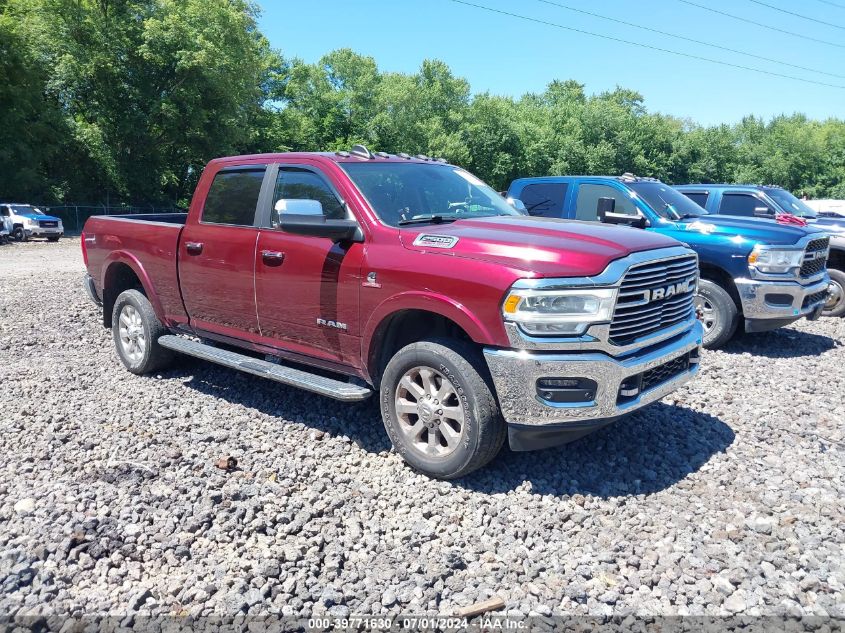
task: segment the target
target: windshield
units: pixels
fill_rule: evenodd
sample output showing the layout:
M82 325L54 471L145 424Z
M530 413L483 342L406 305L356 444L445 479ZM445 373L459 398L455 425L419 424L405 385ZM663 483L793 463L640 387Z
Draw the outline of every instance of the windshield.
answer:
M445 164L384 162L352 162L340 164L368 201L381 220L392 227L415 222L448 222L463 218L474 218L492 216L517 216L522 214L508 204L504 198L475 176L457 167Z
M804 218L813 218L817 217L817 213L802 201L788 191L781 189L766 189L765 193L770 197L776 201L785 213L789 213Z
M696 218L702 215L707 215L707 211L695 203L686 196L669 186L660 182L635 182L626 184L656 212L663 217L670 220L676 220L688 218Z
M41 215L41 210L36 208L28 205L9 205L15 214L19 215L32 216Z

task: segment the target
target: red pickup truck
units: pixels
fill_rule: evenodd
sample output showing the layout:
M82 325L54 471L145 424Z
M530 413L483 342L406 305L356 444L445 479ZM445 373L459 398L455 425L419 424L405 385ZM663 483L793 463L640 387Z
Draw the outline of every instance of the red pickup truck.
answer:
M215 159L204 169L187 215L98 216L87 220L82 237L87 291L102 309L103 325L111 328L118 355L128 370L139 375L164 368L177 351L343 401L359 401L378 391L383 422L395 449L415 468L440 479L461 476L489 462L507 437L514 450L529 450L573 440L671 392L697 372L702 334L692 303L698 276L696 254L671 238L632 229L526 216L472 174L438 159L372 152L358 145L349 152L252 155Z

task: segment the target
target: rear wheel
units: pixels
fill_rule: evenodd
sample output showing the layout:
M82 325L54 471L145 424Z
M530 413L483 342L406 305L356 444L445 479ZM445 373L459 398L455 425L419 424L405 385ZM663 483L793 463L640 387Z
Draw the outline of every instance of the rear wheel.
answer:
M830 287L831 294L824 307L822 315L828 317L840 317L845 316L845 272L837 269L828 268L828 272L831 280Z
M158 338L168 332L157 318L150 302L142 292L133 289L125 291L119 295L114 305L112 316L112 325L113 337L118 355L123 363L130 372L137 374L144 374L164 368L173 361L173 352L158 345Z
M500 414L491 388L485 363L478 350L473 345L454 339L432 339L411 344L401 349L389 362L382 377L380 397L383 422L394 447L408 464L429 476L446 479L459 477L485 465L498 453L505 439L506 425Z
M694 301L696 309L699 313L704 330L703 347L710 349L716 349L722 346L733 336L738 324L738 311L733 299L727 291L713 281L702 279L699 282L698 290Z

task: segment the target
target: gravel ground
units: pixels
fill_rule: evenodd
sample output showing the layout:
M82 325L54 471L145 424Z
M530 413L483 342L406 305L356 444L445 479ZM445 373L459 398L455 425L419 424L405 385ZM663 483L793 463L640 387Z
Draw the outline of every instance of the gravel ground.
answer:
M456 482L436 482L411 472L389 448L375 404L345 405L197 361L149 378L125 372L80 283L83 269L76 238L59 242L0 245L0 450L0 614L150 612L156 614L442 614L492 596L502 597L513 614L789 614L845 616L843 406L845 391L845 320L826 319L740 339L723 351L705 353L699 379L668 398L570 446L533 453L504 452L488 468ZM225 454L237 458L238 468L228 472L214 466Z

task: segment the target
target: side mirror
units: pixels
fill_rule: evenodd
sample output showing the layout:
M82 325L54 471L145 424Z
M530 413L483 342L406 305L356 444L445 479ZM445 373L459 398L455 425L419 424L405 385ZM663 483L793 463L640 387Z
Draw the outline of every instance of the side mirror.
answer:
M602 197L597 200L597 217L600 222L606 222L608 214L615 215L615 198Z
M605 223L619 225L625 225L637 228L645 228L650 225L647 218L641 216L622 213L615 213L615 199L603 197L598 199L597 206L597 216L600 222Z
M363 236L356 221L347 219L327 219L323 213L321 202L315 200L295 199L282 199L276 202L274 209L278 216L278 225L280 229L288 233L299 235L326 238L335 242L354 241L363 241Z
M517 198L507 197L507 202L516 210L523 214L528 214L526 206L522 200Z
M774 210L773 210L767 206L758 206L754 208L754 215L766 217L775 215Z

